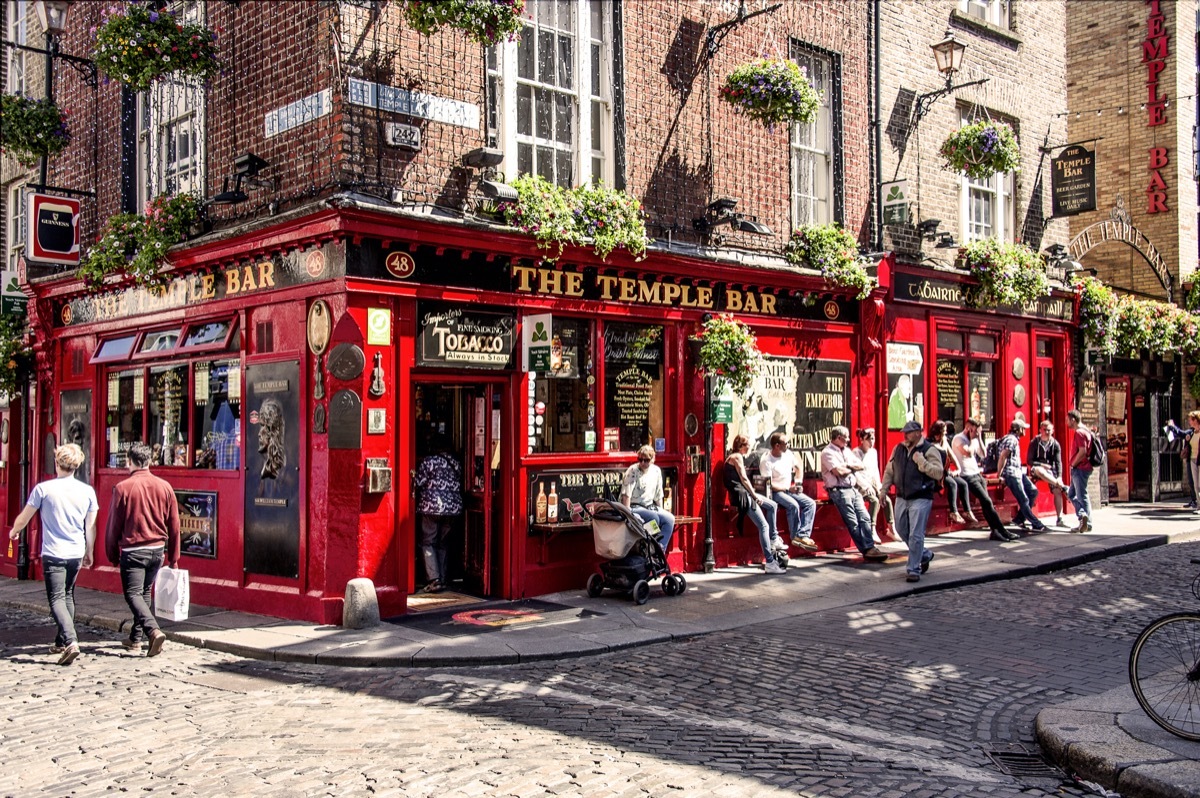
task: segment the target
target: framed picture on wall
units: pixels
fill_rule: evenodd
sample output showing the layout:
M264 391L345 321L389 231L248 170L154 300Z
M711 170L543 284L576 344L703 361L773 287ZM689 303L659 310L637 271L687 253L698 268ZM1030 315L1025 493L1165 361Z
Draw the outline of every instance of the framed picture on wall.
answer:
M573 431L573 415L571 411L559 409L557 420L557 432L561 434L571 434Z

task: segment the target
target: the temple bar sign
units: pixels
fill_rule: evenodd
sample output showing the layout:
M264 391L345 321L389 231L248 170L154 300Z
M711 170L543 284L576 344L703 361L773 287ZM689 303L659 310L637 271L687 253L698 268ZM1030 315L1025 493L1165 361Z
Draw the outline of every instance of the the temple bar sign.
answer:
M1096 209L1095 152L1078 145L1073 145L1064 149L1052 162L1052 215L1056 218L1070 216Z

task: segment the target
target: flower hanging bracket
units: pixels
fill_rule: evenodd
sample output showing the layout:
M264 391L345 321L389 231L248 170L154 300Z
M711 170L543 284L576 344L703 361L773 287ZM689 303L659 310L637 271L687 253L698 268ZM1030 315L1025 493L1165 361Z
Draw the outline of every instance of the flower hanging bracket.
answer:
M782 7L782 3L776 3L770 6L751 12L747 11L746 0L740 0L737 15L733 18L708 29L705 40L706 59L711 59L718 51L725 37L737 27L753 18L761 15L775 12Z

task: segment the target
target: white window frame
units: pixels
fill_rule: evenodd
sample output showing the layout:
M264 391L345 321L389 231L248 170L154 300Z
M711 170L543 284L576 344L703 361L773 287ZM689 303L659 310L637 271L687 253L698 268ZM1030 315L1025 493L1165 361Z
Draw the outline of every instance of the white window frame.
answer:
M16 271L19 259L23 255L28 238L28 224L25 208L25 194L27 187L27 182L17 182L9 187L7 193L7 210L5 222L5 270Z
M813 85L821 94L818 116L814 122L806 124L793 124L790 138L791 196L792 225L794 229L808 224L826 224L835 221L834 197L835 181L833 111L832 106L836 64L831 56L803 47L793 46L792 59L801 65Z
M567 156L571 173L568 180L555 163L552 182L568 187L594 182L613 183L615 173L612 88L612 5L605 0L526 0L526 33L516 41L497 44L488 54L488 141L506 154L500 168L509 179L525 172L539 173L538 152L556 151ZM540 82L537 74L531 78L518 76L518 49L522 39L536 39L539 31L565 33L574 44L572 55L572 87L568 89ZM566 100L571 114L570 142L558 141L552 128L548 138L538 135L537 119L530 119L530 134L518 134L518 90L526 87L533 99L531 110L537 107L536 99L539 88L546 94L563 96ZM573 15L572 30L539 27L535 21L541 8L571 9ZM519 152L522 147L531 147L531 168L520 169ZM593 49L598 47L599 80L593 85ZM598 11L600 30L594 30L593 11ZM598 134L600 149L592 147L594 132ZM555 126L552 114L549 127Z
M140 211L157 195L190 192L203 196L205 185L204 175L206 127L205 91L198 79L177 77L155 83L148 91L139 93L137 100L136 127L137 143L137 206ZM201 0L177 0L169 7L185 22L202 22L206 11ZM181 157L174 155L180 149L178 135L182 131L187 154Z
M6 40L15 44L28 45L28 8L27 0L6 0ZM6 92L16 94L27 94L28 84L26 68L27 64L26 53L16 48L7 48L7 79Z
M1010 0L959 0L959 11L966 15L983 21L994 26L1006 29L1010 27Z
M995 173L989 178L979 180L960 175L960 227L963 243L994 237L1001 242L1014 240L1016 222L1014 197L1015 193L1015 174L1011 172ZM967 109L960 109L960 124L965 125L971 123L971 112ZM985 202L991 202L990 211L984 214L977 214L976 210Z

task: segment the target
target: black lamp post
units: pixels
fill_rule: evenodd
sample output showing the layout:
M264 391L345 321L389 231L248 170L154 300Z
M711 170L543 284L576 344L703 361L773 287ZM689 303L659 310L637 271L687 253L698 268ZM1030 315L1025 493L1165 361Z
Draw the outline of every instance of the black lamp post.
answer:
M713 531L712 480L710 455L713 449L714 439L713 379L706 371L704 379L705 401L705 454L703 460L705 472L705 493L704 504L705 526L705 552L703 566L705 573L713 573L715 569L715 557Z

